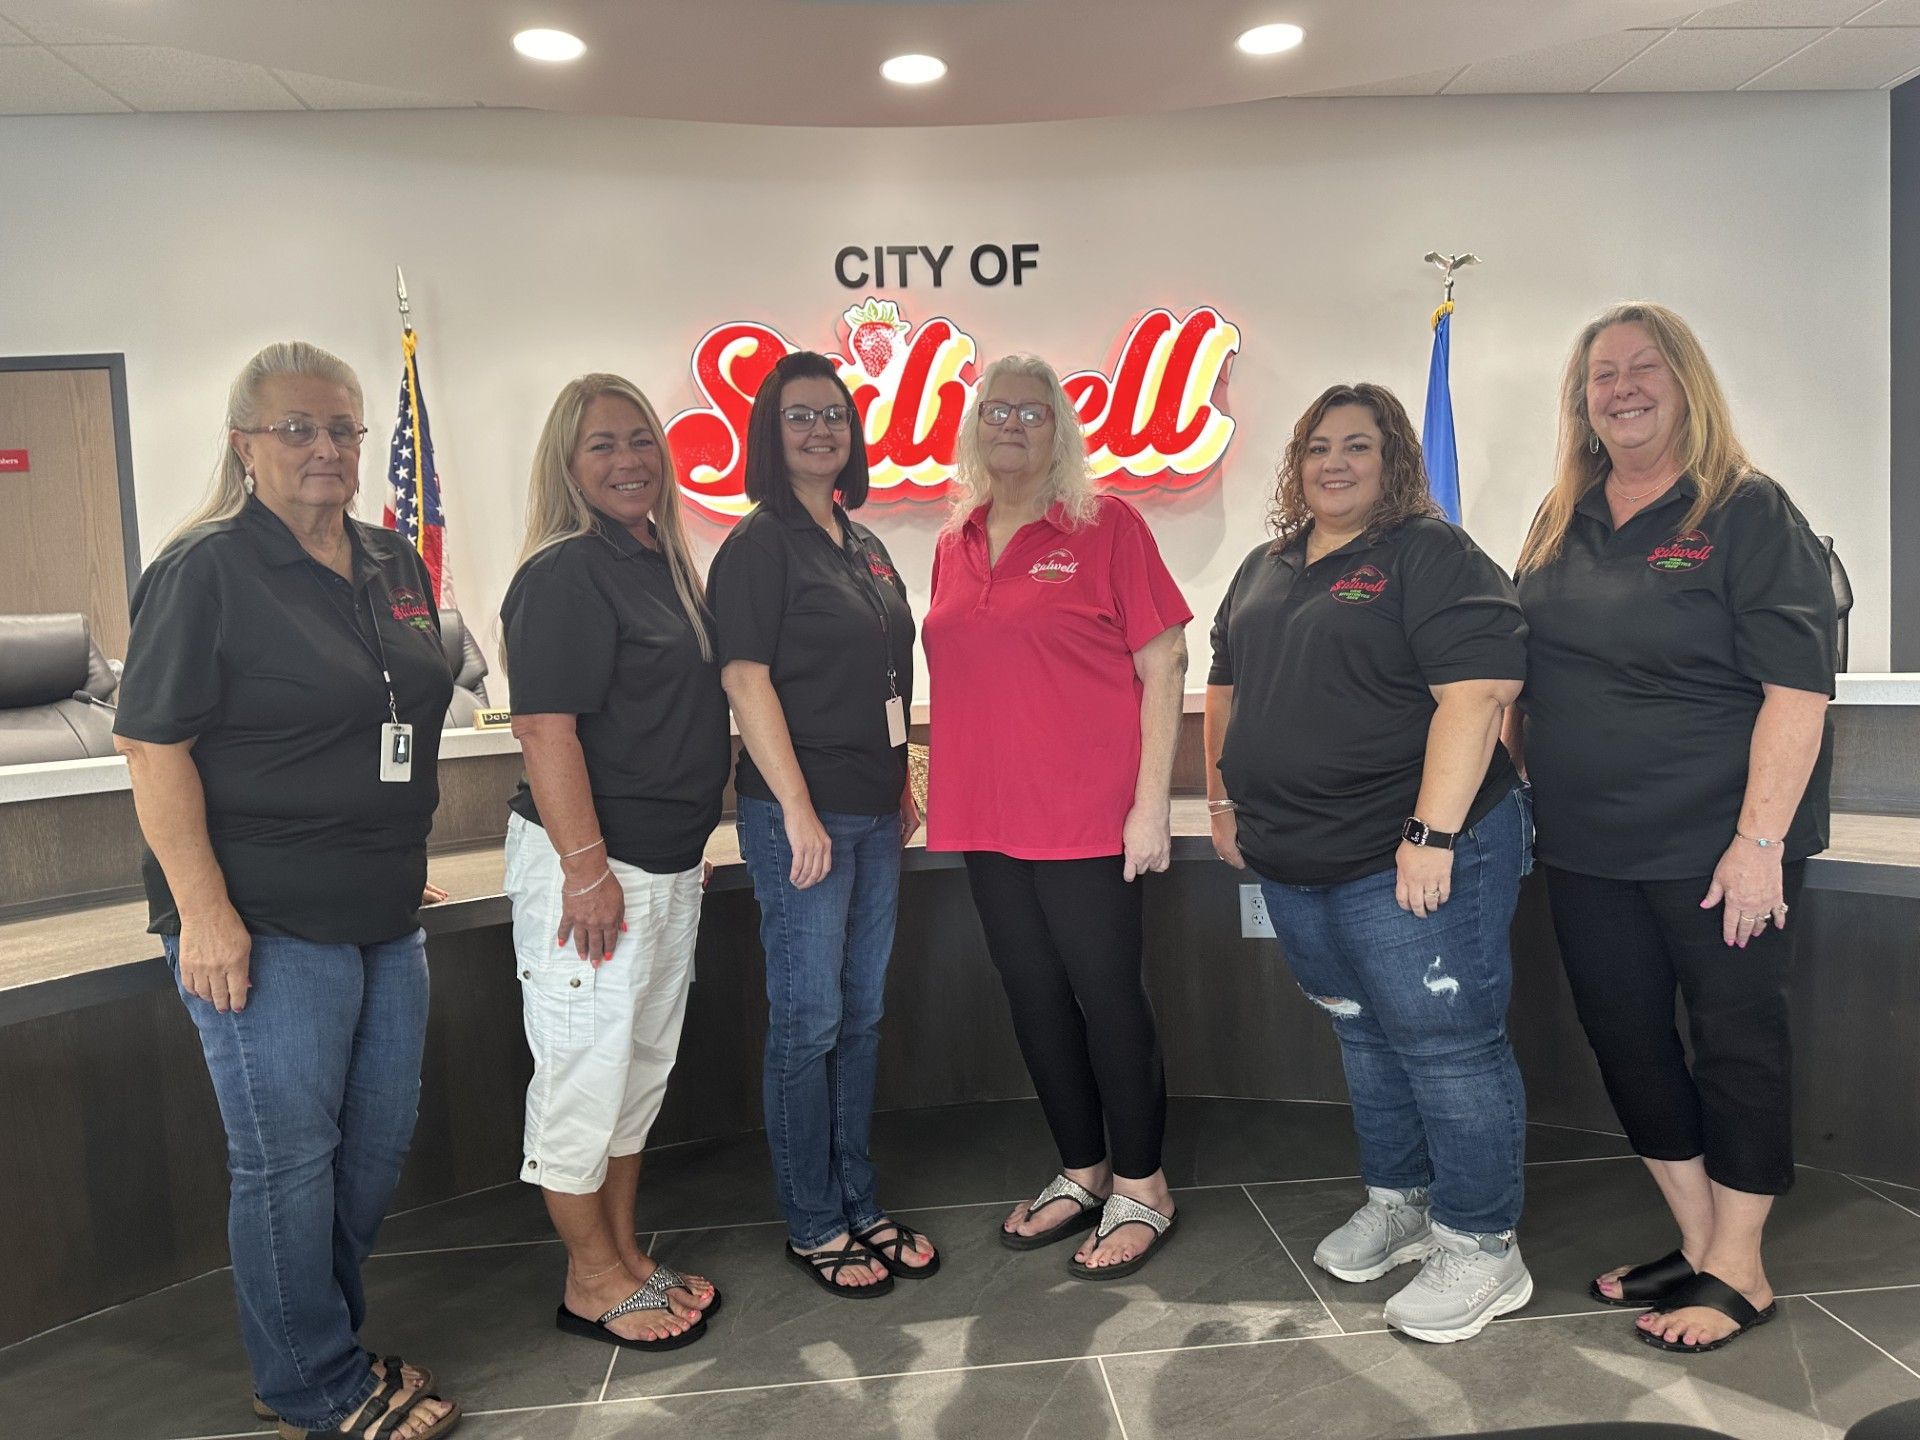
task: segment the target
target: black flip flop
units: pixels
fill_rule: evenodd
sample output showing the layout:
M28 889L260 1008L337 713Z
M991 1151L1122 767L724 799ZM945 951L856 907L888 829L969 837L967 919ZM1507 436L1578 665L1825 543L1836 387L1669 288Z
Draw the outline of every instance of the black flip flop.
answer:
M1718 1350L1754 1328L1775 1318L1778 1308L1777 1301L1759 1311L1735 1289L1709 1272L1699 1272L1668 1293L1649 1313L1663 1314L1691 1307L1708 1308L1735 1320L1739 1328L1723 1338L1700 1345L1689 1345L1664 1339L1636 1326L1637 1337L1649 1345L1671 1352L1693 1354Z
M864 1231L852 1233L851 1240L871 1256L885 1264L891 1277L915 1280L929 1278L939 1270L942 1259L936 1249L924 1264L910 1264L901 1257L924 1235L891 1218L883 1219ZM892 1239L878 1241L874 1237L891 1228L896 1232Z
M576 1314L563 1301L556 1311L556 1327L563 1332L642 1352L665 1352L684 1347L703 1337L707 1330L707 1320L704 1314L683 1331L676 1334L650 1339L629 1338L612 1331L609 1322L625 1315L654 1310L672 1311L666 1295L671 1288L690 1288L682 1275L664 1264L658 1264L646 1282L624 1301L595 1320Z
M1692 1278L1696 1273L1681 1251L1677 1250L1659 1259L1632 1267L1618 1278L1622 1292L1619 1297L1610 1296L1601 1290L1598 1279L1590 1283L1589 1296L1596 1301L1609 1306L1623 1308L1644 1308L1664 1299L1678 1285Z
M1024 1235L998 1227L1000 1241L1007 1248L1018 1251L1036 1250L1085 1231L1098 1223L1105 1200L1063 1175L1058 1175L1027 1205L1029 1217L1057 1199L1068 1199L1080 1207L1074 1215L1043 1231Z
M891 1292L894 1282L891 1272L872 1285L848 1286L837 1283L837 1275L848 1266L869 1264L873 1257L850 1236L840 1249L808 1253L798 1251L789 1241L784 1246L788 1261L798 1266L823 1288L842 1298L862 1300L880 1297Z
M1101 1241L1126 1223L1144 1224L1155 1232L1154 1238L1142 1252L1127 1261L1105 1266L1088 1266L1075 1259L1068 1261L1069 1272L1077 1278L1092 1281L1115 1280L1133 1274L1148 1262L1171 1239L1180 1214L1164 1215L1118 1192L1108 1198L1095 1234L1096 1242Z

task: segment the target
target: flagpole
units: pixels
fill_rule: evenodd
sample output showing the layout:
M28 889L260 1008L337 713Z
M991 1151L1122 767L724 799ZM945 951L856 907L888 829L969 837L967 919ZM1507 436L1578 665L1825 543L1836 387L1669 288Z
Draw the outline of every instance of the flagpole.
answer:
M403 334L411 334L413 329L410 316L410 303L402 269L396 264L396 289L399 313L403 329Z
M1453 292L1456 270L1480 262L1478 256L1470 252L1450 254L1430 250L1422 259L1440 269L1444 280L1443 300L1430 317L1432 345L1421 440L1431 495L1449 521L1459 524L1462 516L1458 455L1452 410L1450 376L1450 317L1454 311Z

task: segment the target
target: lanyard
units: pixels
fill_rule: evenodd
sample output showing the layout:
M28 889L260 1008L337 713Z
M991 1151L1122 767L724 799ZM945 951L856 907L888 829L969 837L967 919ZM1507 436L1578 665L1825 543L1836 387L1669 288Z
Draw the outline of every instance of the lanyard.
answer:
M375 663L385 684L391 721L396 725L400 723L397 711L397 702L370 585L366 592L366 601L374 638L371 646L350 615L342 611L327 591L326 582L316 570L308 569L326 601L328 610L345 622L354 639Z
M893 659L890 615L884 595L880 593L879 581L871 571L871 553L854 532L849 521L844 521L847 544L840 547L841 558L852 570L866 600L874 609L881 626L886 650L887 674L891 696L898 697L897 674ZM864 569L853 556L856 548L860 559L868 562Z

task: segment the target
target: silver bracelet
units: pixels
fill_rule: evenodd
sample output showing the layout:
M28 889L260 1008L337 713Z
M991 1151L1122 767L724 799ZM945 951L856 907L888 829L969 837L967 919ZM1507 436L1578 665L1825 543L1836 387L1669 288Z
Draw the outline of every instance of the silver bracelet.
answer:
M563 887L562 895L569 898L576 898L592 891L612 877L613 873L609 867L593 884L578 890L568 890Z
M1735 834L1737 838L1746 840L1763 849L1781 846L1784 842L1780 839L1772 839L1748 835L1736 828Z
M1210 816L1217 815L1237 810L1237 803L1229 799L1216 800L1210 799L1207 802L1207 810Z
M605 844L604 839L598 839L587 846L563 854L558 857L563 861L588 852Z

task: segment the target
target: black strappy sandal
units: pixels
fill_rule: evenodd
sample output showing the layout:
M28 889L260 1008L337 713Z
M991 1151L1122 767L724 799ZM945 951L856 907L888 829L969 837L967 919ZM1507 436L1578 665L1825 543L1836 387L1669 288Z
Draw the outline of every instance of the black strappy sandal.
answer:
M282 1419L276 1425L281 1440L391 1440L407 1423L414 1409L424 1401L447 1403L440 1396L430 1393L424 1384L395 1405L394 1397L406 1388L398 1367L390 1367L388 1373L349 1424L321 1430L302 1429ZM450 1404L448 1412L408 1440L439 1440L453 1431L460 1422L461 1412L457 1404Z
M1720 1339L1697 1345L1671 1341L1636 1326L1637 1337L1645 1343L1669 1352L1689 1354L1705 1353L1723 1348L1749 1331L1772 1320L1778 1314L1777 1300L1761 1311L1735 1289L1709 1272L1698 1272L1671 1291L1651 1313L1662 1314L1693 1307L1712 1309L1735 1321L1738 1328Z
M941 1258L936 1248L924 1264L911 1264L902 1257L914 1249L916 1240L926 1238L924 1234L887 1217L864 1231L852 1233L851 1240L871 1256L885 1263L891 1276L915 1280L927 1278L939 1271ZM891 1240L879 1240L874 1238L890 1228L896 1232Z
M281 1417L254 1392L251 1397L251 1408L257 1419L277 1425ZM400 1374L406 1364L399 1356L385 1356L381 1361L386 1375ZM431 1370L423 1366L415 1366L421 1377L421 1390L432 1391L435 1379Z
M1681 1251L1677 1250L1659 1259L1632 1267L1618 1278L1622 1294L1618 1297L1609 1296L1602 1290L1598 1278L1589 1284L1589 1296L1604 1305L1622 1308L1644 1308L1664 1299L1675 1287L1692 1278L1697 1273Z
M789 1242L785 1243L785 1252L790 1262L798 1266L823 1288L840 1297L851 1299L877 1298L891 1292L894 1282L891 1272L873 1284L862 1286L848 1286L837 1283L837 1275L848 1266L868 1265L874 1257L849 1234L845 1244L838 1249L810 1253L800 1252Z

